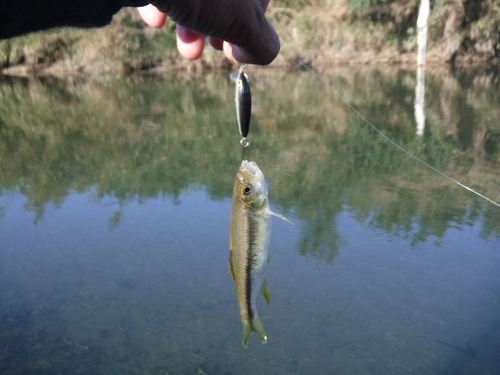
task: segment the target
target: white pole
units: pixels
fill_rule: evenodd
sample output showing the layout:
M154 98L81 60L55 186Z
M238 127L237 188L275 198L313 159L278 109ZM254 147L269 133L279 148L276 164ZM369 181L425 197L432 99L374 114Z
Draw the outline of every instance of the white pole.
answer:
M417 71L415 97L414 111L417 128L416 135L421 136L424 134L425 126L424 95L425 97L425 65L426 55L427 33L427 24L430 12L430 0L421 0L417 22L417 28L418 32L417 41L418 45L417 58Z
M417 22L417 29L418 33L417 40L418 47L417 58L417 63L420 67L420 65L425 65L426 53L427 36L428 20L430 12L430 0L421 0Z
M417 67L417 78L415 94L415 101L414 108L415 120L417 124L416 134L421 137L424 133L425 125L424 98L425 94L425 68L422 64Z

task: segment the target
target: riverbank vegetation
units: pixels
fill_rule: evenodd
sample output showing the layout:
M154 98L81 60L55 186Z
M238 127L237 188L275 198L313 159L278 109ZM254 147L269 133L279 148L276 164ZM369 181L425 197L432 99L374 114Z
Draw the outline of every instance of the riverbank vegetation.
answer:
M357 64L416 64L416 23L418 12L419 0L273 0L268 11L268 16L277 29L282 41L282 50L274 65L297 66L296 57L315 66ZM146 27L134 9L127 8L118 13L109 27L93 30L61 29L32 34L0 42L0 67L4 74L100 74L107 73L120 74L154 69L159 71L171 69L197 70L223 68L229 65L222 55L208 48L202 59L196 62L188 62L179 57L175 45L175 25L170 22L163 29L157 30ZM431 0L431 14L429 20L428 62L439 64L445 63L458 65L498 63L500 58L500 3L495 0Z

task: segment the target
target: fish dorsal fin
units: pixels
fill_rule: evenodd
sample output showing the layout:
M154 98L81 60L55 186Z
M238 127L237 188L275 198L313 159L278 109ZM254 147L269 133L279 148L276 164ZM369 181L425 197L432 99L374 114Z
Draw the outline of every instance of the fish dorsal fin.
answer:
M295 224L292 222L284 216L280 214L278 214L270 210L267 210L267 212L268 214L279 218L293 225Z
M235 279L235 275L233 263L232 258L232 251L230 250L228 259L229 269L230 274L232 277L234 281Z
M260 289L260 293L269 305L270 301L270 297L271 298L269 286L267 281L266 278L264 278Z

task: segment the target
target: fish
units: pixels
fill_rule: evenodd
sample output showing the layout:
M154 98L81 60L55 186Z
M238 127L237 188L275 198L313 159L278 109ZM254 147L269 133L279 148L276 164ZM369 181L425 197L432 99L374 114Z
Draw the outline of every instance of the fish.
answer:
M240 134L243 138L247 137L250 129L250 125L252 105L252 101L250 87L247 75L243 72L243 68L240 68L236 81L235 101L236 105L237 120Z
M256 332L260 337L264 345L267 341L267 337L256 308L256 298L259 291L268 304L270 302L270 293L268 284L265 277L265 269L270 260L269 251L269 246L271 230L271 216L275 216L292 224L290 220L279 214L272 212L269 207L268 193L264 175L254 161L243 160L234 180L232 201L230 235L229 267L230 273L234 281L242 326L242 343L246 348L252 332Z

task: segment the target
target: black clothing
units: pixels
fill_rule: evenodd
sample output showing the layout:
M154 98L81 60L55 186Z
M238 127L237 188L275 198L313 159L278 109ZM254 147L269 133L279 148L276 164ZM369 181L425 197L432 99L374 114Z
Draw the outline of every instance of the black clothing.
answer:
M100 27L104 26L110 23L114 14L118 12L122 7L129 6L143 6L149 4L152 0L0 0L0 39L9 38L31 32L44 30L56 27L77 27L81 28Z

